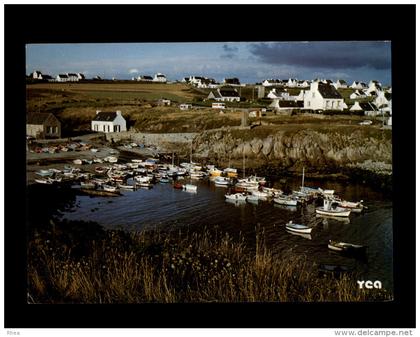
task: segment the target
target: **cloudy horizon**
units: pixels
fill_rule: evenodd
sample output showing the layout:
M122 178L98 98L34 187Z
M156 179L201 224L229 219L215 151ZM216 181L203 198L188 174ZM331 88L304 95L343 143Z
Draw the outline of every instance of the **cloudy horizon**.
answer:
M384 85L391 85L391 42L375 41L333 42L236 42L174 43L115 43L93 44L30 44L26 46L26 73L28 74L36 70L55 76L60 73L73 72L84 73L88 79L98 75L104 78L130 79L142 75L153 75L159 72L165 74L169 81L180 80L184 77L192 75L210 77L220 82L226 77L237 77L243 83L257 83L269 78L282 79L294 78L310 80L317 78L324 78L333 80L342 79L348 82L377 80Z

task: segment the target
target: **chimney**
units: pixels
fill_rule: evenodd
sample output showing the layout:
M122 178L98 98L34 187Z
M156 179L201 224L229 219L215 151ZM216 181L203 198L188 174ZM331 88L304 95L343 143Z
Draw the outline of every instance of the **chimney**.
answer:
M100 113L101 111L102 110L97 110L96 113L96 115Z
M116 113L117 115L121 115L121 111L119 110L117 110Z

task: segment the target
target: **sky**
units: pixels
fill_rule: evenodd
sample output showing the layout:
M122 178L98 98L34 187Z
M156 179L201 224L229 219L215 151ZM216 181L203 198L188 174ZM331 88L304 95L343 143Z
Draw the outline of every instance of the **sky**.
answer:
M350 84L354 81L368 82L374 79L385 85L391 85L391 43L386 41L359 41L313 42L236 42L172 43L114 43L92 44L27 44L26 49L26 73L28 74L36 70L54 76L60 73L73 72L85 73L87 79L98 75L104 78L130 79L142 75L153 75L159 72L165 74L169 81L179 80L190 75L211 77L220 82L225 78L236 77L243 83L252 83L261 82L266 79L284 79L293 78L311 80L317 78L336 80L343 79Z

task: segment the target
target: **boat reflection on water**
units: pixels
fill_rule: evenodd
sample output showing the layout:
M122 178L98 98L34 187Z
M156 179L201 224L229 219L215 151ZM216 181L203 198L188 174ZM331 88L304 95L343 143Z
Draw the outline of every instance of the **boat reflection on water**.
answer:
M235 205L237 207L242 207L246 205L246 200L239 200L225 199L225 203L226 201L227 203Z
M331 221L337 221L344 224L350 224L350 220L349 218L341 217L337 217L324 215L316 214L316 218L322 219L322 224L328 226L330 220Z
M273 203L275 204L273 204L275 208L278 208L286 210L293 212L297 211L297 206L294 206L284 205Z
M311 234L307 233L300 233L294 232L287 230L286 229L287 233L294 235L299 236L306 239L311 240L312 240Z

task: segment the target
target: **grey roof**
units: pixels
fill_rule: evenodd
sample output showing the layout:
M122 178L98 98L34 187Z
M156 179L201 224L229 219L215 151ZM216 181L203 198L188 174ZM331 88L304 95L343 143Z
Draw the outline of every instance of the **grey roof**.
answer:
M303 108L304 106L303 101L279 101L278 104L280 108Z
M322 97L325 98L337 99L341 99L342 97L338 91L336 90L334 86L320 82L318 84L318 90Z
M340 80L337 81L341 84L347 84L346 81L340 79Z
M51 113L29 113L27 117L27 124L38 125L43 125L46 120L51 116L56 117Z
M59 74L58 77L61 78L67 78L69 77L65 74Z
M362 110L367 111L377 111L377 106L376 108L375 104L368 102L363 102L359 103L359 104L362 109Z
M96 121L112 121L116 118L117 114L116 112L99 112L95 117L93 120Z
M68 73L68 76L77 77L77 74L73 73Z
M230 88L221 88L220 91L220 95L223 97L239 97L239 93L235 90Z

